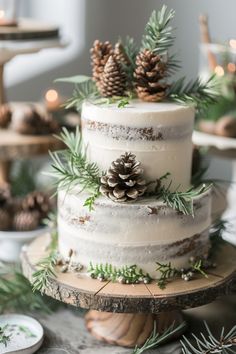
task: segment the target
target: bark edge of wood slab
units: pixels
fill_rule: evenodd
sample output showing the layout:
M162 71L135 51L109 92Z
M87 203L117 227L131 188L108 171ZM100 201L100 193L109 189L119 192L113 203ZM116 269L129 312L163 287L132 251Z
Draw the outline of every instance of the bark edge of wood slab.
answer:
M123 314L119 313L100 312L95 310L89 310L85 317L86 326L89 332L97 339L105 342L109 344L125 347L135 347L136 345L140 346L144 344L154 329L154 323L156 323L156 331L161 334L174 323L174 328L177 328L180 324L184 322L183 316L180 311L163 312L156 315L152 314L134 313L131 314L127 313ZM168 342L174 340L181 336L187 328L186 324L182 329L178 331L165 342Z

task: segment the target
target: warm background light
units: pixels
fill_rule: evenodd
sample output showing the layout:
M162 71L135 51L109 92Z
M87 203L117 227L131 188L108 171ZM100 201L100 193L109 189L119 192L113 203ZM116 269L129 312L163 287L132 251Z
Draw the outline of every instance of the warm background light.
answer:
M54 102L56 102L58 100L59 96L57 91L53 89L51 89L47 91L45 95L46 100L51 103Z
M229 42L230 46L234 49L236 49L236 39L231 39Z
M225 75L224 74L224 70L222 66L218 65L216 66L214 72L215 70L216 75L221 76Z
M229 72L234 73L236 70L236 65L233 63L228 63L227 68Z
M0 19L3 19L5 16L5 12L2 10L0 10Z

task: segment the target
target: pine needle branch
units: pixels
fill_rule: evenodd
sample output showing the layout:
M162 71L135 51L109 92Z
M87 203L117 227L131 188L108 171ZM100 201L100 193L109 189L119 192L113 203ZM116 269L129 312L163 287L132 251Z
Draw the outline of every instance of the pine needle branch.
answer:
M4 325L6 326L0 327L0 344L2 344L6 347L7 347L9 340L10 342L11 336L12 335L8 335L7 336L6 331L8 327L8 325Z
M215 78L215 76L211 76L206 82L201 81L200 78L185 84L185 78L181 78L171 85L169 90L167 93L168 98L181 104L191 105L199 110L204 110L208 106L216 102L216 100L219 96L218 83Z
M170 21L174 18L175 12L174 10L167 11L167 7L165 4L160 11L153 11L145 29L145 33L142 40L142 49L148 49L157 54L162 55L166 54L170 48L174 43L175 37L173 34L173 29L170 25Z
M235 353L236 347L236 326L234 326L225 336L223 327L219 339L215 338L206 322L204 322L206 329L207 334L205 335L201 332L200 338L193 334L192 335L194 341L194 345L184 336L184 340L181 341L182 347L182 354L210 354L219 353L226 354Z
M33 276L32 289L34 293L36 290L41 292L42 293L45 291L50 284L50 279L52 278L56 278L55 267L57 263L57 252L53 251L51 251L48 257L46 257L39 262L37 264L37 270L33 274Z
M66 145L67 149L59 152L49 153L53 161L52 166L53 171L47 174L51 176L56 180L55 184L58 189L63 189L68 191L76 185L80 186L82 191L86 190L90 195L84 204L91 210L96 199L100 194L99 190L100 184L100 172L98 166L94 163L87 162L86 151L83 146L82 137L78 128L75 133L70 133L64 128L62 133L58 138Z
M154 324L154 328L150 336L147 340L142 347L140 347L136 346L133 351L132 354L142 354L146 351L150 349L153 349L158 347L164 343L169 339L175 336L175 334L184 329L186 325L186 323L184 322L180 324L180 325L176 327L174 323L161 334L157 333L156 326L156 321Z
M23 274L16 270L14 270L6 276L0 275L0 313L3 313L11 311L19 311L24 313L34 311L40 311L46 313L51 313L51 309L50 305L52 302L48 299L45 301L38 291L33 294L31 284L23 275Z

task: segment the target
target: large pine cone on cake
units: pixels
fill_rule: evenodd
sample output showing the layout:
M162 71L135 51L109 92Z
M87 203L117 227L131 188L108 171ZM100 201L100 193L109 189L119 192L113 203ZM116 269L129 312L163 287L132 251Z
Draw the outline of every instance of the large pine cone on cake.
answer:
M116 161L112 162L111 166L105 175L101 177L101 183L100 192L114 201L120 202L133 201L139 197L143 195L146 190L146 182L143 176L143 171L140 166L140 162L136 161L136 156L130 153L126 153L120 156Z
M102 73L103 75L104 68L109 58L113 51L111 43L109 41L103 42L105 43L98 41L100 40L95 40L93 46L90 51L91 55L91 60L92 68L93 78L97 85L98 89L100 88L100 84Z
M13 229L17 231L31 231L36 229L39 225L39 213L35 212L22 211L15 214L13 220Z
M11 218L10 214L8 210L4 208L0 208L0 230L3 231L7 231L11 229Z
M40 219L45 218L48 214L51 209L51 202L49 197L47 194L40 191L35 191L31 193L30 193L23 199L22 204L22 208L24 211L37 212L38 212Z
M166 63L162 59L161 55L156 55L149 50L145 49L138 54L136 60L136 68L134 74L136 90L138 97L144 101L155 102L163 100L165 97L168 86L163 80L166 75Z
M0 128L7 128L11 121L12 116L12 112L8 104L4 104L0 105Z
M0 184L0 207L3 207L4 206L10 201L11 197L11 189L9 184L7 183L4 183Z
M126 87L126 76L122 68L121 64L117 61L113 55L111 55L108 60L104 68L104 71L101 79L100 86L100 92L103 97L122 96L124 95Z

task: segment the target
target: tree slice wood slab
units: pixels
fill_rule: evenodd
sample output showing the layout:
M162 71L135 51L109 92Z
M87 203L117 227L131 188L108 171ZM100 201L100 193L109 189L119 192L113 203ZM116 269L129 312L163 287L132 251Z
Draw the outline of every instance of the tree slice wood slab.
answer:
M0 40L23 40L48 39L55 38L59 36L59 31L58 27L45 24L37 21L22 19L20 19L17 25L18 26L0 26Z
M39 155L47 154L49 150L53 151L61 149L64 146L63 143L51 135L43 135L39 136L33 135L26 135L20 134L9 129L0 129L0 161L4 161L13 160L21 158L28 158L32 156Z
M188 282L178 279L171 281L164 290L159 289L154 280L151 284L124 285L107 281L103 282L75 273L62 273L57 268L57 276L55 279L51 278L49 286L45 291L47 295L59 300L77 307L102 311L117 313L151 313L156 314L165 311L170 311L191 308L206 304L211 302L221 295L226 295L231 293L236 281L236 251L234 247L226 244L217 255L215 260L217 264L216 268L208 273L208 278L200 277ZM50 241L50 235L45 235L33 241L22 253L22 260L23 272L28 279L32 282L32 275L37 268L36 263L47 255L47 247Z

